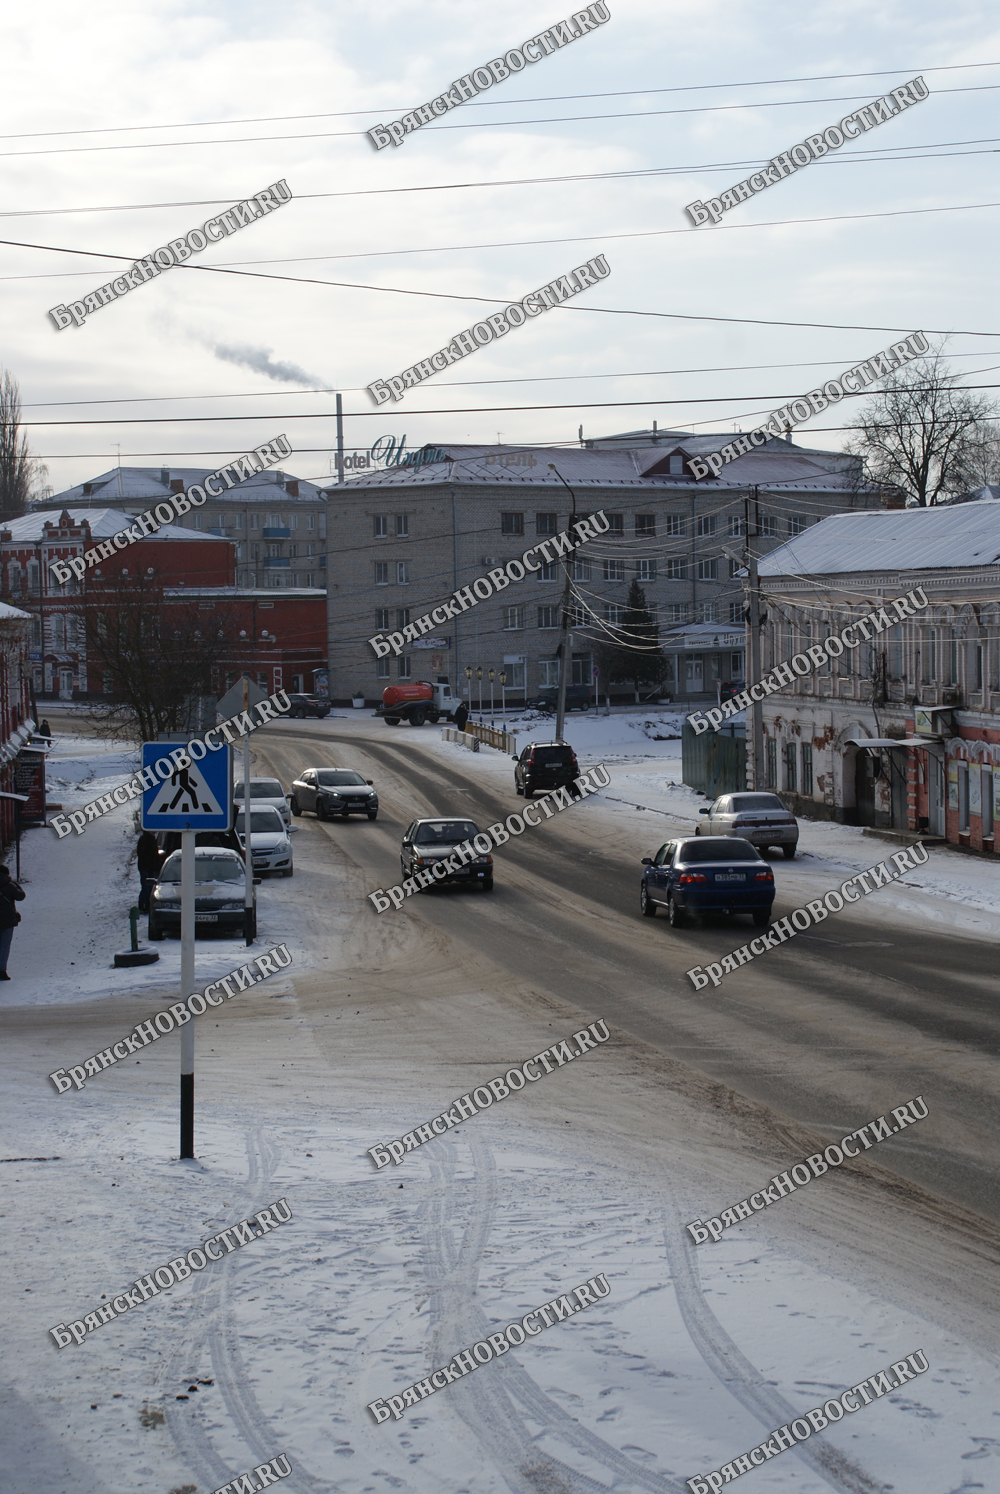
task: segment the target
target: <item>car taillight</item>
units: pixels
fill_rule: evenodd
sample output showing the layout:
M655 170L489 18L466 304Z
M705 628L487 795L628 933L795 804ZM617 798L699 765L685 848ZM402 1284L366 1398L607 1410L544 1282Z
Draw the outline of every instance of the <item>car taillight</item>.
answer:
M733 821L733 828L744 827L752 822L745 817L737 816Z
M766 871L755 874L755 880L762 881L773 881L774 880L772 871Z
M698 883L707 883L707 877L703 874L693 874L688 873L680 875L679 879L679 884Z

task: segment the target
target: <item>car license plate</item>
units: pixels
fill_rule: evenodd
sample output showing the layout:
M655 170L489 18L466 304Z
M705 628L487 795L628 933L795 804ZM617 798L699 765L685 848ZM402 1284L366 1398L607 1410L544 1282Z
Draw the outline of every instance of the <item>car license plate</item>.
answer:
M268 864L266 860L254 860L252 863L253 869L266 869Z
M716 874L715 879L716 883L726 883L745 882L745 874L735 873L730 873L726 874Z
M214 913L196 913L195 917L196 923L211 922L218 922L218 915Z

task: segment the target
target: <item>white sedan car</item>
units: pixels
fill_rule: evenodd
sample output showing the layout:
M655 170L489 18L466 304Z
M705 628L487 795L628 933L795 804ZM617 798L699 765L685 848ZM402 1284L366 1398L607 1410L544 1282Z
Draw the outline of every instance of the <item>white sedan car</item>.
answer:
M250 815L250 838L253 872L262 875L273 871L287 877L293 876L293 862L290 832L277 809L269 805L259 807L252 805ZM237 813L234 827L245 847L245 817L242 807Z
M286 825L290 825L291 816L285 792L279 780L272 778L252 777L249 782L250 796L252 808L260 808L267 804L273 806L281 816ZM238 809L242 807L244 784L241 776L234 783L233 796Z
M699 809L699 815L707 818L695 830L695 835L734 836L747 840L757 848L780 847L786 859L794 859L799 832L795 816L787 810L776 793L740 792L720 796L710 807Z

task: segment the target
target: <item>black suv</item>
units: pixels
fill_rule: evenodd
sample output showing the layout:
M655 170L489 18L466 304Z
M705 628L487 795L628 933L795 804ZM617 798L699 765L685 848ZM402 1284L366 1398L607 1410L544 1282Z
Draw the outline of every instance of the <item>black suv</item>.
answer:
M567 684L565 707L567 713L575 709L586 711L590 709L592 702L590 685L580 684ZM558 701L558 686L541 690L537 698L528 703L545 713L556 713Z
M514 757L515 764L514 781L516 793L530 799L537 790L546 790L572 785L580 772L576 756L571 746L563 742L529 743L519 756Z
M290 694L289 699L291 703L288 715L293 718L304 718L308 716L313 716L322 719L328 715L331 709L331 702L328 697L316 696L311 696L303 694Z

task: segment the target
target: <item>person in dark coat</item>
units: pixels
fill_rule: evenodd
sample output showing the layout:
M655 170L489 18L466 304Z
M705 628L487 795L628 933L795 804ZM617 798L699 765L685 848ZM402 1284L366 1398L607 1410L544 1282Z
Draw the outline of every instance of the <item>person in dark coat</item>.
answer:
M11 878L9 870L5 865L0 865L0 980L10 980L6 970L14 928L22 918L15 906L15 902L25 899L25 893L19 884Z
M158 847L155 835L151 832L145 830L140 836L137 847L137 869L140 875L141 887L138 903L139 912L148 914L150 909L150 898L152 889L156 882L162 862L162 853Z
M456 729L464 732L469 713L464 701L461 701L455 712L454 719Z
M51 730L49 724L46 719L43 719L38 729L38 735L42 737L51 739Z

